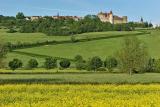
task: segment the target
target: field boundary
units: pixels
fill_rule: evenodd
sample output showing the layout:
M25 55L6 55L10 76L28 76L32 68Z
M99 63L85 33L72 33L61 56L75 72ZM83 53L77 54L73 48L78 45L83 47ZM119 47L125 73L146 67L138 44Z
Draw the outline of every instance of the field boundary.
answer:
M34 43L30 44L24 43L17 45L13 44L9 44L8 46L12 52L14 50L23 49L30 48L43 46L48 45L57 45L61 44L74 43L73 41L69 40L64 40L62 41L49 41ZM90 38L86 39L88 38L82 39L78 39L77 38L76 43L82 42L85 42L99 40L107 39L118 38L124 37L135 36L147 34L150 34L150 32L142 31L138 31L141 33L129 34L122 34L118 35L114 36L116 35L113 36L101 37Z

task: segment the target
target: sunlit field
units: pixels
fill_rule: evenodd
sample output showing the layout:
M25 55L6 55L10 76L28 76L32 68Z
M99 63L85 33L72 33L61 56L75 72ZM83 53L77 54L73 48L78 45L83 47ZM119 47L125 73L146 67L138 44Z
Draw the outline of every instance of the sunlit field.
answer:
M97 33L89 33L83 34L80 36L84 38L88 36L87 35L92 38L97 38L105 36L113 36L113 38L104 39L87 41L86 42L68 43L53 45L48 45L37 47L22 49L14 50L17 52L9 53L8 52L7 58L7 62L13 59L14 58L18 58L22 60L25 64L29 59L34 58L35 58L41 63L43 63L46 56L65 58L73 59L76 55L81 55L84 59L88 60L87 59L94 56L98 56L102 58L104 60L106 57L111 56L116 56L118 50L121 49L124 37L123 38L123 34L126 35L127 33L127 32L99 32ZM145 43L148 49L149 55L154 58L158 58L160 57L159 50L160 44L159 46L160 38L160 31L158 31L154 30L156 31L151 31L151 34L137 35L138 38ZM135 34L135 32L128 32L128 34L129 35ZM116 35L121 35L122 33L122 37L116 37ZM41 55L40 57L38 56Z
M56 107L107 107L159 107L160 103L160 85L118 85L120 86L112 85L1 85L0 88L0 106L3 107Z

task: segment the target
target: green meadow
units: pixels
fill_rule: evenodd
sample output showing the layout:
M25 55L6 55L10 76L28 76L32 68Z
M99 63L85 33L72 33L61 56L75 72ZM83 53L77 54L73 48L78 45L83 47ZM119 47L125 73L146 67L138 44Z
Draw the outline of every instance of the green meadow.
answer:
M96 32L80 34L73 36L80 42L72 43L73 42L67 43L63 43L50 45L46 45L38 47L36 47L21 49L14 50L13 52L8 53L6 61L7 63L14 58L18 58L22 60L25 64L29 59L34 58L35 58L41 63L43 63L45 57L53 57L64 58L73 59L75 55L80 55L84 57L84 59L87 59L94 56L99 56L103 59L104 59L108 56L116 56L117 51L121 49L122 45L123 39L128 36L137 36L140 40L144 42L148 48L150 56L156 58L160 58L159 50L160 44L160 31L156 30L152 30L142 31L145 32L150 32L148 33L144 33L144 34L140 31L136 30L138 31L133 31L129 32L125 31L117 32L119 31L100 32ZM13 44L15 44L19 42L24 43L32 43L48 41L71 41L71 36L46 36L45 34L39 33L6 33L7 29L0 29L0 37L3 41L4 42L9 42Z

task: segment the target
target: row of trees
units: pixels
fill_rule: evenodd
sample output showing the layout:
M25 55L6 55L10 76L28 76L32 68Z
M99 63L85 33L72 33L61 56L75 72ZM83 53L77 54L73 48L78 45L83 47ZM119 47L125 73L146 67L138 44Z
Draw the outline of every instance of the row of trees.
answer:
M109 57L104 60L106 61L102 61L100 57L96 56L91 58L87 61L84 60L82 56L78 55L74 58L74 64L77 70L82 70L95 71L93 72L100 71L107 71L111 72L116 68L120 67L122 71L130 74L131 75L133 73L153 72L160 72L160 59L158 60L150 58L147 62L143 62L145 63L144 65L139 63L139 62L143 63L142 62L138 60L134 60L130 62L125 60L118 61L117 59L113 57ZM60 69L65 69L70 67L71 65L71 61L67 59L60 60L58 66L58 62L57 59L49 57L50 58L46 58L44 63L42 67L48 69L46 70L53 69L60 67ZM8 67L9 65L10 69L15 70L22 67L23 66L23 62L21 60L17 59L13 59L13 60L9 62ZM38 68L39 64L37 60L35 59L31 59L28 61L27 68L28 69ZM123 65L120 64L124 63L123 64ZM127 65L124 65L125 64ZM139 64L141 65L138 65Z
M101 22L99 18L97 16L93 15L88 15L84 17L84 19L77 21L72 20L74 19L53 19L49 17L45 17L45 19L41 19L33 21L28 21L20 28L20 32L25 33L40 32L44 33L48 35L57 35L59 36L64 35L81 34L79 33L92 32L109 31L129 31L131 30L129 24L121 24L113 25L110 23L105 23Z
M134 28L149 28L153 27L153 25L150 21L150 23L148 22L144 22L138 23L140 22L134 23L136 22L130 22L128 23L130 27L131 26L134 30Z
M100 70L104 70L105 68L102 69L103 65L105 66L103 67L106 67L111 70L112 68L117 67L117 65L118 63L116 59L112 58L107 59L103 62L99 57L94 57L90 59L86 62L87 61L83 60L82 56L78 55L77 55L74 60L75 64L75 66L78 70L82 70L84 69L89 70L93 70L95 71ZM57 59L50 57L48 58L46 58L44 63L43 66L44 68L49 69L53 69L58 67ZM8 63L8 67L9 65L10 69L15 70L22 67L23 66L23 62L20 60L18 59L14 59ZM64 59L59 61L59 67L62 69L69 68L71 64L71 61L67 59ZM28 69L38 68L39 63L38 62L36 59L31 59L28 61L27 68Z
M44 63L43 67L47 69L53 69L58 67L57 60L57 59L50 57L48 58L46 58ZM9 65L10 69L15 70L22 67L23 66L23 62L21 60L17 59L14 59L8 63L8 67ZM31 59L28 61L27 68L28 69L38 68L39 63L38 62L36 59ZM60 61L59 64L62 69L69 68L71 64L70 60L66 59L64 59Z

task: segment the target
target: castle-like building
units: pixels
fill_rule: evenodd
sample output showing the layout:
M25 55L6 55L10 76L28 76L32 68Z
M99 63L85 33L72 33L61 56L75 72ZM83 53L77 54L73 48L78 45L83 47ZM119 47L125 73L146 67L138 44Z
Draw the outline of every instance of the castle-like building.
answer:
M120 17L115 15L114 15L112 11L108 12L110 13L105 13L101 12L97 14L99 15L97 15L102 22L110 22L112 24L118 24L127 23L128 21L128 20L127 16Z

